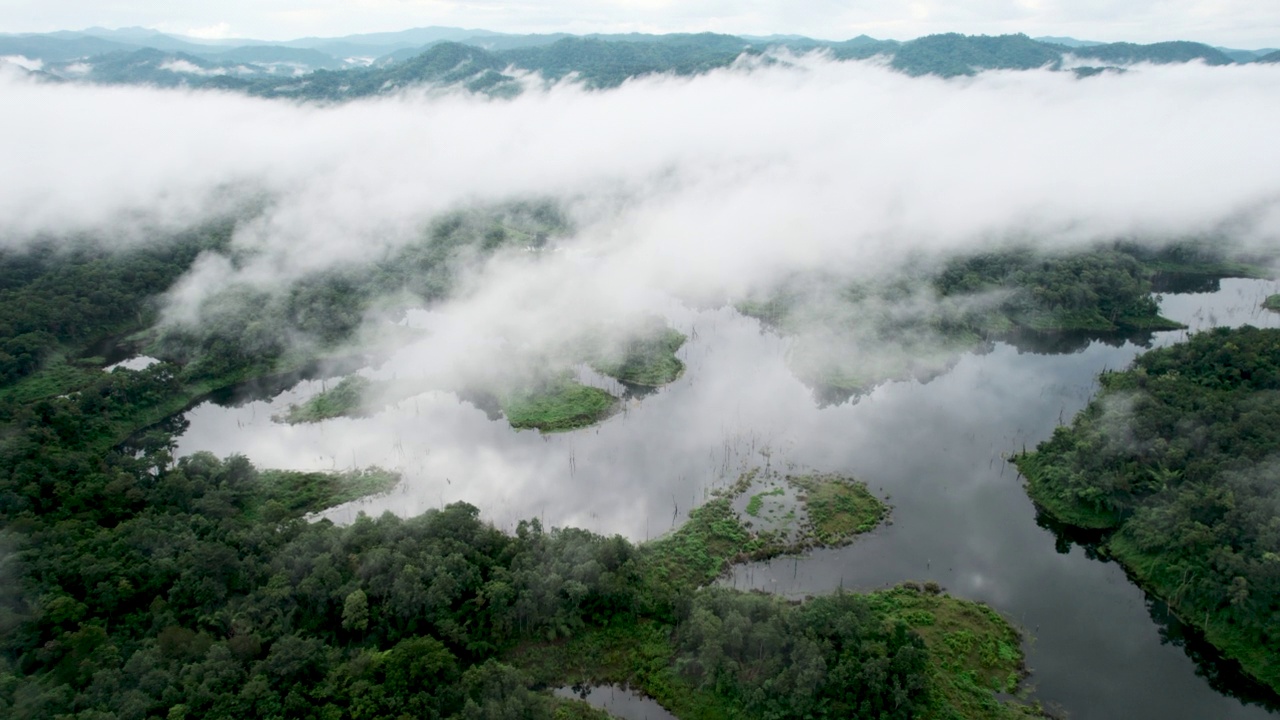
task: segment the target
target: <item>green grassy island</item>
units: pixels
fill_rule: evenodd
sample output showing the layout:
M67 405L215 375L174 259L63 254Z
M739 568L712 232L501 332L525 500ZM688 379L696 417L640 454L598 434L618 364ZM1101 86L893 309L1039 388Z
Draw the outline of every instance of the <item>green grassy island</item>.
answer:
M606 391L579 383L566 376L559 376L524 388L512 391L499 396L500 405L511 426L518 429L536 429L546 432L568 431L592 425L611 415L617 407L619 400Z

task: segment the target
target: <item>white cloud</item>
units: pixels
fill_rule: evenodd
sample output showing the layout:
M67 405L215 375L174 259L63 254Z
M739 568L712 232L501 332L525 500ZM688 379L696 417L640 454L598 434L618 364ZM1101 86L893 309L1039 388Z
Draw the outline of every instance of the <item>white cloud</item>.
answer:
M43 68L43 61L38 59L31 59L21 55L0 56L0 64L9 64L31 71L37 71Z
M167 61L159 65L160 69L172 72L186 74L191 74L201 76L214 76L227 74L227 71L223 68L214 68L208 69L200 67L189 61L180 59Z
M1280 196L1280 148L1266 140L1280 101L1280 70L1274 67L1144 67L1119 76L1079 81L1065 72L989 73L965 80L910 79L871 64L833 63L811 58L795 67L724 71L693 79L648 78L605 93L564 85L507 102L462 95L405 95L322 109L224 94L36 84L7 79L3 92L25 111L4 116L0 179L9 190L0 201L0 227L10 239L46 229L92 230L142 212L149 222L184 223L202 215L211 198L264 191L275 198L270 214L241 232L241 242L264 246L277 266L300 269L359 257L369 247L405 242L434 214L460 203L542 195L574 197L586 224L584 242L666 258L664 268L633 267L663 282L736 284L790 265L876 263L922 247L945 247L1019 233L1055 239L1089 239L1137 232L1160 235L1204 231Z
M447 311L462 319L429 349L441 368L485 366L465 350L495 338L537 354L591 325L636 317L673 298L714 303L814 268L869 277L922 254L977 248L1015 238L1055 246L1132 236L1157 240L1229 230L1248 240L1273 246L1280 238L1280 146L1269 141L1280 106L1280 66L1140 66L1122 74L1078 80L1069 72L995 72L964 79L909 78L873 63L838 63L808 56L787 67L752 63L694 78L648 78L602 93L564 84L504 102L470 95L414 93L335 106L304 106L222 93L46 84L0 78L0 91L25 111L0 118L0 185L0 234L11 242L40 233L90 233L144 237L158 227L183 227L246 202L267 208L239 226L234 242L255 254L237 266L211 257L198 265L171 296L171 318L198 321L195 308L209 291L242 282L277 290L302 273L386 257L387 250L417 238L432 218L453 208L537 197L559 198L579 227L560 254L498 258Z

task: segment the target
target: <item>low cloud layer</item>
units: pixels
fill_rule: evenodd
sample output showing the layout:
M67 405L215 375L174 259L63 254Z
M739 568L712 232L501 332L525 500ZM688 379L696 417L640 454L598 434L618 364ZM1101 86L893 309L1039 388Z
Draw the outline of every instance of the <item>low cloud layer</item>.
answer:
M782 66L745 66L690 79L648 78L605 93L563 85L508 101L421 92L333 107L301 106L218 93L38 84L6 72L0 86L14 111L0 120L1 181L8 190L0 200L0 230L7 245L39 233L95 232L188 224L233 202L268 201L268 213L240 229L238 243L267 250L277 273L347 261L405 242L438 212L460 205L549 196L573 202L583 242L623 257L631 271L673 285L728 285L796 267L875 264L922 249L953 248L1015 236L1067 243L1129 234L1160 238L1229 229L1258 241L1274 240L1280 190L1280 147L1268 140L1280 102L1280 67L1154 66L1086 80L1048 72L989 73L956 81L907 78L872 64L804 58Z
M671 298L701 305L722 303L814 269L847 277L873 277L921 257L1016 241L1056 247L1124 237L1157 241L1220 233L1261 245L1274 245L1280 234L1280 145L1269 141L1272 119L1280 114L1280 66L1152 66L1080 81L1067 72L990 72L968 79L909 78L872 63L840 63L812 56L752 62L693 78L647 77L603 93L568 84L531 88L513 101L424 90L337 106L298 105L231 94L37 83L11 72L0 75L0 89L18 111L1 118L0 237L10 247L39 236L95 235L107 242L140 242L150 235L237 211L244 214L233 241L247 261L204 257L170 295L170 320L199 323L202 298L236 283L278 290L305 273L385 259L447 210L550 197L567 210L575 230L554 253L512 253L489 262L448 309L467 333L500 338L534 356L588 328L648 314ZM459 338L430 344L432 354L487 341Z

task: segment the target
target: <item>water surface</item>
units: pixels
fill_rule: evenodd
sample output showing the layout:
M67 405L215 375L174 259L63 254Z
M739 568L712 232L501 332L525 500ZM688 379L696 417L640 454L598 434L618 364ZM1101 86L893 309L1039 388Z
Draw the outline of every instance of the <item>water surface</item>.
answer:
M931 380L886 383L853 403L822 407L786 367L787 342L730 309L692 310L673 305L663 311L691 339L679 353L689 368L680 380L648 396L629 400L624 411L593 428L559 435L517 430L445 391L416 394L371 417L288 427L270 418L323 388L324 381L306 381L272 398L227 407L205 402L188 413L189 428L179 440L179 452L243 453L260 466L331 470L376 464L402 471L405 481L390 494L336 508L328 516L343 523L360 512L413 514L463 499L503 528L534 515L550 526L576 526L644 541L681 523L687 512L748 467L811 469L854 474L894 505L893 522L848 547L738 568L727 583L795 596L846 589L875 589L907 580L935 580L958 596L986 601L1027 630L1036 697L1067 709L1073 718L1259 718L1270 710L1219 692L1218 687L1249 695L1228 668L1212 659L1113 565L1099 561L1041 525L1007 456L1042 441L1089 401L1100 370L1123 367L1146 348L1131 341L1076 341L1051 348L997 343L986 353L962 355L949 371ZM1280 326L1280 315L1260 309L1261 300L1280 287L1271 281L1225 280L1216 292L1165 295L1162 313L1198 329L1219 325ZM366 373L381 377L410 377L418 359L407 352ZM1150 335L1156 346L1179 341L1187 330Z

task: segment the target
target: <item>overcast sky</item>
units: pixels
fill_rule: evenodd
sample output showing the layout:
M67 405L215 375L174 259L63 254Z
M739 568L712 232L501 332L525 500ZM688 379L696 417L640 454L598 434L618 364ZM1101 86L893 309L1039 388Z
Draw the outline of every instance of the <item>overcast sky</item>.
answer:
M880 38L908 39L932 33L953 31L974 34L1026 33L1032 35L1067 35L1082 39L1143 42L1184 39L1248 49L1280 46L1280 0L966 0L962 2L935 0L551 0L201 0L0 0L0 32L40 32L96 26L110 27L143 26L194 36L281 39L386 31L434 25L479 28L505 32L686 32L711 31L740 34L799 34L828 39L846 39L863 33Z

